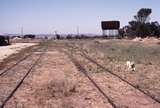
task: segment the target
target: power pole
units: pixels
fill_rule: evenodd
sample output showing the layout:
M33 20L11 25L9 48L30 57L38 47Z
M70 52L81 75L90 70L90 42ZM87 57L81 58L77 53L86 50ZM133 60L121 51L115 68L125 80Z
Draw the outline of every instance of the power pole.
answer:
M55 35L57 35L57 30L53 31L55 32Z
M23 25L21 28L21 37L23 37Z
M77 34L79 37L79 26L77 26Z

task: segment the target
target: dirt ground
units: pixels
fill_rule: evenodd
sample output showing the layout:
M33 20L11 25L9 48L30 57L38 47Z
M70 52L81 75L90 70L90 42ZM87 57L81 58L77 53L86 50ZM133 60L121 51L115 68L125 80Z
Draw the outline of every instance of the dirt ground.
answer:
M67 56L57 51L48 51L43 57L40 62L29 76L25 81L24 83L18 90L13 97L8 103L5 107L6 108L94 108L110 108L111 106L105 99L95 88L83 74L78 72L77 70L70 60Z
M17 53L21 50L28 47L35 45L37 45L37 43L13 43L13 44L6 46L0 46L0 62L4 61L2 60L13 54Z
M155 102L147 96L142 93L129 85L118 78L108 73L106 73L103 69L99 69L97 72L98 67L95 64L91 63L85 59L84 59L81 57L76 57L80 59L79 60L88 71L90 75L97 83L103 90L116 104L118 108L137 108L158 108L160 104L159 104ZM87 64L89 64L89 66L92 66L92 68L88 68L88 66Z
M84 74L77 69L75 65L67 55L61 51L66 51L78 60L82 66L86 69L88 73L99 86L111 99L116 104L118 108L159 108L160 104L149 97L145 95L121 80L107 73L102 69L87 60L81 55L79 49L83 49L87 52L84 53L89 56L95 60L106 68L111 70L121 77L134 84L138 86L143 90L145 90L150 93L158 99L160 99L159 90L160 90L159 81L160 80L158 76L160 75L159 71L160 69L158 66L160 62L157 59L160 55L156 55L160 49L159 50L159 45L154 43L154 49L152 46L149 50L145 47L140 48L142 44L135 42L131 43L131 41L126 40L120 41L115 40L111 42L108 40L93 40L89 41L84 40L80 41L68 41L64 40L56 41L55 40L50 42L47 52L43 55L40 61L25 80L23 83L6 105L5 108L112 108L111 104L108 101L97 89ZM134 72L127 71L125 65L126 55L132 56L133 52L128 51L128 48L130 45L139 52L144 51L143 53L138 53L138 57L147 56L147 60L144 58L136 64L136 71ZM152 52L150 53L151 48L154 53L155 57L154 59L150 59ZM34 59L42 52L38 51L40 52L35 52ZM33 60L29 59L25 62L29 64ZM22 69L17 67L14 71L18 70ZM116 53L115 49L119 49ZM121 56L117 56L117 54L121 54ZM137 57L133 59L139 60ZM132 46L133 43L136 46ZM10 75L9 79L13 75ZM0 76L0 81L2 80ZM127 53L124 52L127 50ZM144 53L147 53L146 56Z

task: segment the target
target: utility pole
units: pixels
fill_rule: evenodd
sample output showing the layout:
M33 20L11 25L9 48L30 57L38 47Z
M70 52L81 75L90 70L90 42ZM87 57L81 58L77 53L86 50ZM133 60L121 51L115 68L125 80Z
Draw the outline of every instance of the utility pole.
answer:
M55 35L57 35L57 30L55 30Z
M77 26L77 34L79 37L79 26Z
M23 37L23 25L21 28L21 37Z

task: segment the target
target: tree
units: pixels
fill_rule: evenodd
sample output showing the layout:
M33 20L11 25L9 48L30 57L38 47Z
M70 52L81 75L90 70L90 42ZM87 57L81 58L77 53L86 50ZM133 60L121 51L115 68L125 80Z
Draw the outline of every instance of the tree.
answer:
M147 8L143 8L141 9L136 13L138 14L134 16L134 19L136 19L129 22L130 27L129 25L130 29L130 31L132 34L133 35L140 36L138 37L143 37L143 38L149 35L150 35L151 32L150 27L150 22L149 24L150 17L149 17L152 12L152 9Z
M9 36L4 36L0 35L0 46L9 45L10 44L9 40Z
M59 39L61 38L59 34L56 34L56 39L60 40Z
M149 17L152 12L152 9L146 8L141 8L137 13L137 15L133 17L135 18L137 22L144 23L145 23L149 22L150 18L151 17Z
M22 37L24 38L29 38L34 39L36 36L32 34L27 34Z
M153 36L160 37L160 26L158 22L156 20L155 22L151 22L150 27L152 37Z

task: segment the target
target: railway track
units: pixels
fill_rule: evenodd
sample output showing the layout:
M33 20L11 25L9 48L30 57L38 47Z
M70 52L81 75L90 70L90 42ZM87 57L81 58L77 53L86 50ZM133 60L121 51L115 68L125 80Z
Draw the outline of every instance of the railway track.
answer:
M25 60L32 55L32 54L42 48L41 47L40 45L39 47L35 49L31 52L17 61L17 62L12 65L8 67L4 70L1 72L0 73L0 78L2 76L10 70L20 63Z
M77 53L86 59L90 62L96 65L107 73L108 73L113 76L119 79L123 82L127 84L132 87L146 96L150 98L154 101L158 103L160 103L160 100L158 99L154 96L147 92L146 92L143 90L139 88L130 82L126 80L120 76L116 74L110 70L106 68L100 64L95 60L94 60L88 56L84 53L84 50L80 49L79 50L76 46L76 49L75 46L66 46L71 48L74 49L73 48L77 50L78 49L78 51L81 53ZM112 106L116 108L116 104L114 104L114 103L110 98L110 97L105 94L106 93L102 91L98 85L92 78L88 76L87 71L83 68L84 67L80 65L80 63L72 58L72 62L73 61L76 66L77 64L78 69L82 71L94 85L108 100ZM75 51L76 52L72 51L72 53L75 52L73 53L77 52Z
M114 76L118 78L122 81L126 83L139 91L147 96L151 98L155 101L159 103L160 103L160 100L159 100L153 96L151 94L144 91L138 87L134 85L128 81L124 79L110 70L106 68L100 64L96 61L86 55L81 55L83 56L88 60L95 64L102 69L106 71L105 72L109 73Z
M107 100L113 108L118 108L114 102L113 103L113 99L112 101L111 99L100 87L92 78L92 77L89 76L88 73L84 67L73 57L69 54L65 52L74 64L78 70L84 74L96 88Z
M63 49L64 47L68 49L68 45L63 45L65 46L61 45L60 46L57 44L54 46L59 47L58 49L60 53L61 52L67 55L68 57L80 72L82 72L85 76L85 77L89 78L88 79L99 92L99 94L100 92L102 96L107 99L107 103L108 101L110 105L114 108L118 108L111 98L106 94L94 80L88 73L86 69L81 65L77 59L72 56L74 55L72 55L67 51L69 50L65 50Z
M106 93L105 92L99 85L90 75L81 63L74 57L69 53L67 51L61 50L59 51L61 51L68 55L68 56L75 65L79 71L81 71L89 80L97 89L107 100L113 108L119 108L119 107L110 96ZM22 84L25 79L33 69L38 63L38 62L47 49L48 45L47 47L48 44L47 44L44 49L43 53L40 54L39 57L37 57L32 65L27 68L27 73L26 71L24 75L23 73L23 77L21 78L20 79L16 85L15 87L14 85L14 89L13 89L8 93L10 94L4 95L6 96L2 98L4 98L2 102L1 102L0 103L0 108L3 108L5 105L14 94L17 90ZM150 98L156 102L160 103L156 98L142 90L133 85L133 84L122 78L110 70L106 68L100 64L96 61L91 58L82 52L84 52L82 49L77 51L81 52L81 53L78 54L81 56L92 63L96 65L100 68L104 70L105 72L110 74L115 77L119 79L123 82L134 88ZM18 63L17 64L21 63L30 57L27 57L27 58ZM0 77L5 76L6 74L6 73L1 76ZM76 55L75 51L73 55ZM17 66L16 64L14 67L13 65L13 68ZM11 70L12 68L7 71L7 72ZM73 46L72 46L73 48L75 47ZM66 46L69 47L71 46ZM1 82L0 84L1 86ZM1 100L0 98L0 102ZM58 48L58 45L57 46Z
M31 72L38 63L42 57L45 53L48 47L48 42L45 42L43 46L44 47L40 47L32 52L28 55L19 60L17 63L8 68L4 71L2 73L0 77L0 87L4 88L3 89L3 91L1 88L0 92L1 92L0 95L0 108L4 108L5 104L7 103L17 90L22 84L25 79ZM40 49L42 48L43 50L38 56L33 53L37 51ZM28 66L24 66L26 65L26 62ZM22 65L23 64L25 65Z

